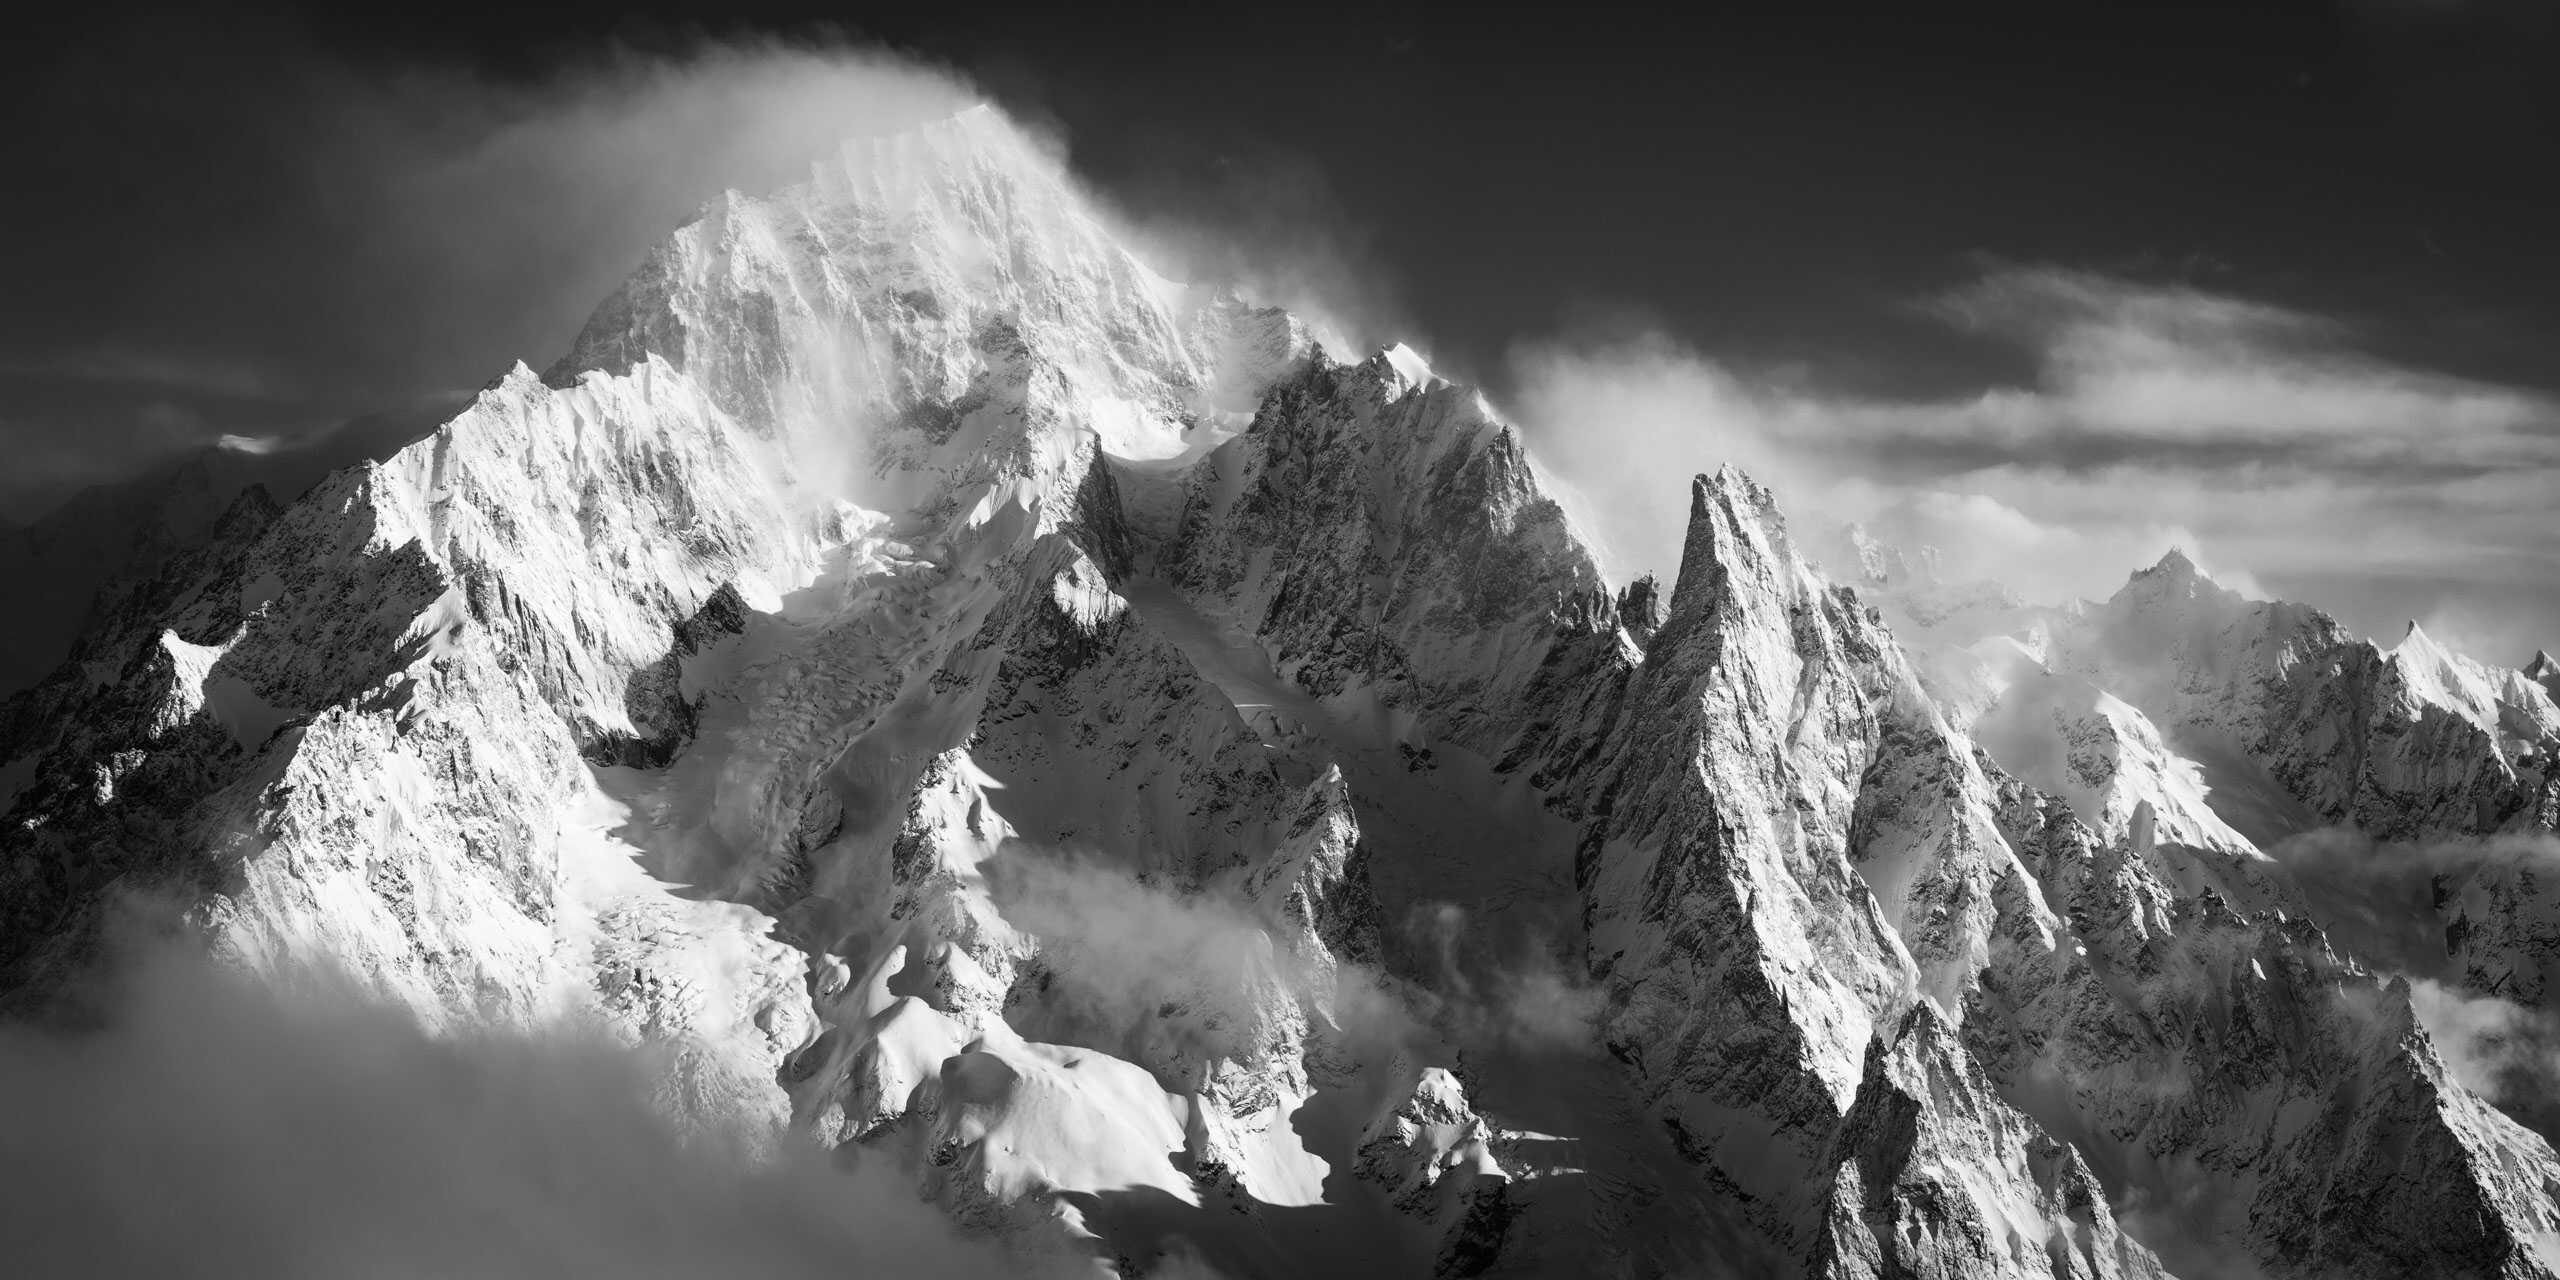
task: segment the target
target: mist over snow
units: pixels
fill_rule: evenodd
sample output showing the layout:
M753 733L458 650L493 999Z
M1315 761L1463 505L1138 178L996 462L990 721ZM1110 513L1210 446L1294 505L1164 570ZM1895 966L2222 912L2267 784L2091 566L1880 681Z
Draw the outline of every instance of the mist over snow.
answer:
M2509 1114L2548 1139L2560 1134L2560 1019L2546 1009L2528 1007L2497 996L2479 995L2441 981L2421 979L2411 982L2411 1003L2457 1083L2498 1104Z
M347 1276L1012 1276L1041 1274L1041 1264L959 1236L902 1172L878 1163L843 1165L796 1143L758 1153L717 1132L678 1133L650 1097L643 1052L569 1027L529 1036L488 1029L433 1037L407 1009L379 1005L323 967L253 978L172 945L135 945L81 1026L0 1028L0 1238L19 1275Z
M1530 1051L1586 1047L1593 1038L1605 995L1554 938L1512 937L1472 919L1467 907L1443 899L1416 902L1386 928L1389 957L1336 961L1320 974L1272 943L1270 922L1215 892L1179 892L1134 876L1096 855L1014 839L988 871L991 894L1010 924L1041 940L1047 1009L1071 1011L1062 1026L1141 1027L1170 999L1210 1024L1247 1022L1261 983L1323 990L1344 1035L1363 1044L1416 1051L1438 1042Z
M116 237L105 275L27 296L46 316L0 320L0 382L17 392L1 416L13 464L0 474L0 525L28 522L83 485L110 483L208 446L257 454L310 445L344 465L375 443L330 438L347 419L428 400L447 407L519 359L541 369L561 352L591 311L667 233L725 190L762 192L799 181L847 139L894 134L988 99L963 71L842 35L693 37L642 47L604 38L528 71L498 73L421 57L383 61L337 52L281 18L211 21L169 12L65 50L37 76L62 129L10 140L29 169L76 163L60 150L140 149L171 158L149 177L154 196L84 211L63 236ZM1343 355L1396 338L1392 274L1358 244L1357 225L1311 162L1274 155L1220 167L1214 188L1130 191L1117 218L1122 239L1175 279L1227 281L1300 315ZM1041 146L1067 146L1035 102L1013 106L1018 130ZM193 308L146 305L166 297L227 299L217 325ZM0 244L0 264L41 252L47 235Z
M1402 923L1403 941L1421 961L1416 967L1425 981L1403 993L1416 1014L1442 1033L1468 1043L1532 1052L1586 1046L1596 1037L1607 994L1550 939L1532 934L1504 953L1488 953L1484 943L1495 934L1456 902L1434 901L1415 904Z
M2527 1004L2481 988L2452 953L2445 909L2485 872L2532 881L2560 877L2560 839L2534 832L2481 838L2384 841L2345 829L2320 828L2279 841L2267 851L2291 878L2336 947L2379 973L2407 978L2413 1007L2456 1079L2542 1134L2560 1141L2560 1013L2538 1001Z

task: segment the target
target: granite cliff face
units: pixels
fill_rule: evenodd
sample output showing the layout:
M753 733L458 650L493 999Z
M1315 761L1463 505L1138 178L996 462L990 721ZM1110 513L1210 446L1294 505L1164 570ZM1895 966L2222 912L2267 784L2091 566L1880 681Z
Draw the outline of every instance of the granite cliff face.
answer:
M518 366L430 438L279 507L250 498L101 614L75 661L7 704L0 959L13 1006L35 1011L96 956L109 917L139 898L253 973L326 962L440 1028L592 1023L663 1052L662 1104L688 1123L888 1164L954 1218L1037 1259L1108 1274L1197 1260L1228 1274L2025 1275L2553 1275L2560 1165L2547 1144L2453 1082L2401 984L2339 956L2264 846L2310 825L2530 839L2552 827L2550 680L2496 676L2415 636L2387 654L2294 607L2247 604L2172 561L2102 607L2046 616L1992 590L1866 598L1798 554L1774 495L1733 470L1699 478L1678 581L1609 584L1500 414L1401 347L1346 361L1286 314L1159 278L1123 249L1052 158L984 108L901 137L850 144L787 192L723 197L656 251L547 375ZM2510 999L2539 999L2546 901L2514 858L2447 887L2465 962Z

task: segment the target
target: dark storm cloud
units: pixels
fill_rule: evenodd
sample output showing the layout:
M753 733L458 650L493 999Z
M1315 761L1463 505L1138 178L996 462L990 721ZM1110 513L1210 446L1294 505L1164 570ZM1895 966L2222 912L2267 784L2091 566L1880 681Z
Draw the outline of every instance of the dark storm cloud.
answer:
M8 89L15 127L0 144L0 165L20 181L0 259L17 295L0 324L0 390L10 397L13 465L0 478L0 511L24 519L78 485L111 479L225 435L259 439L319 432L356 414L481 385L518 360L544 364L648 248L722 188L783 185L844 137L902 127L974 100L958 78L872 52L758 41L699 44L680 54L638 54L600 42L586 60L511 79L453 67L337 57L275 23L159 18L79 40Z

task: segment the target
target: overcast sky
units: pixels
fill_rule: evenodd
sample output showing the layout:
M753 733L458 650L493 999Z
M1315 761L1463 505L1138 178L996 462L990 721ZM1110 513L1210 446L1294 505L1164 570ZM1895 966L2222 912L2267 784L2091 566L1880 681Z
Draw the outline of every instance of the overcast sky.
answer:
M283 437L480 385L519 358L541 366L644 249L718 188L783 182L833 133L883 128L981 92L1063 136L1077 169L1186 272L1236 271L1284 294L1319 295L1376 339L1407 339L1452 375L1485 384L1580 487L1628 494L1601 531L1620 566L1670 568L1651 478L1733 459L1764 473L1801 522L1860 517L1947 545L1954 560L2045 595L2099 593L2170 544L2255 589L2311 600L2390 640L2409 616L2505 663L2559 640L2560 356L2560 8L2536 3L2322 2L2201 9L1787 5L1671 26L1586 5L1468 22L1291 5L1234 13L971 6L439 7L379 18L276 9L214 21L90 6L56 16L3 86L1 262L14 304L0 312L0 515L25 519L80 484L111 480L225 436Z

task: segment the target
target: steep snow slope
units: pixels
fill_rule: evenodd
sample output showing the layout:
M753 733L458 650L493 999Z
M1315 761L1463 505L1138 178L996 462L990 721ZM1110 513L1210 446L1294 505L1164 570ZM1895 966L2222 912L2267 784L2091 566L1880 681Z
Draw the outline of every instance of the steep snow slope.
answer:
M204 540L217 522L251 489L263 490L251 504L293 501L334 470L364 458L381 458L424 435L462 406L463 397L439 395L411 407L360 417L311 436L242 448L227 440L125 480L80 491L30 523L0 530L0 595L13 603L12 625L0 634L0 699L18 693L62 663L101 613L115 610L117 598L144 587L169 558Z
M662 1097L690 1123L807 1139L902 1170L957 1220L1097 1272L1196 1259L1229 1274L2158 1274L2148 1242L2182 1257L2245 1256L2274 1274L2550 1275L2552 1152L2449 1082L2400 991L2330 959L2318 930L2243 893L2251 848L2179 738L2256 677L2148 677L2220 603L2165 582L2078 648L2065 628L1943 707L1879 613L1796 555L1773 495L1733 471L1699 479L1678 583L1611 589L1500 416L1401 348L1343 363L1286 315L1159 279L1122 249L1047 154L985 109L899 137L851 144L791 191L720 199L655 253L544 379L519 366L426 442L334 478L280 513L246 503L92 630L82 656L14 704L10 756L35 761L0 839L8 991L27 1006L86 961L111 902L151 889L237 962L262 970L326 959L441 1026L589 1019L668 1050ZM2516 784L2523 754L2467 737L2529 697L2414 647L2387 684L2436 746L2356 745L2356 769L2287 747L2268 774L2309 791L2394 760L2335 804L2385 806L2413 787L2426 822ZM2013 777L1967 733L1986 709L2075 744ZM2184 1188L2235 1210L2184 1221L2161 1198ZM2299 695L2249 723L2296 725Z

